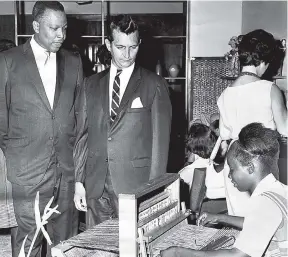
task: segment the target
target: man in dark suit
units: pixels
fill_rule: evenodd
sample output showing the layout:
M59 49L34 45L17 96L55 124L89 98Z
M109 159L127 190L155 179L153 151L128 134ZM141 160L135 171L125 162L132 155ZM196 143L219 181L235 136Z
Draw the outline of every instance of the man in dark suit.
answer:
M25 246L26 255L31 244L36 228L34 213L34 203L37 190L40 194L39 208L42 216L44 208L52 196L55 196L52 206L59 205L58 210L62 213L53 215L47 226L48 232L53 243L56 244L72 236L75 228L73 218L74 197L75 167L81 165L78 161L79 157L75 151L73 161L73 149L76 138L77 128L81 128L82 106L81 99L82 70L82 64L79 56L68 52L60 48L66 36L67 22L64 7L59 2L37 1L33 9L33 28L36 34L24 44L0 54L0 145L6 157L8 178L11 182L15 213L18 226L12 246L14 251L13 256L18 256L24 238L28 234ZM40 256L43 235L39 233L30 256Z
M111 67L101 73L93 75L86 80L85 87L87 106L88 154L85 172L80 170L76 177L76 183L74 201L78 210L86 211L86 198L87 206L86 225L90 227L107 219L118 217L118 193L127 193L148 181L166 172L170 134L171 112L171 105L166 81L161 77L135 64L140 42L138 27L131 17L126 15L120 15L115 17L110 26L110 34L105 41L106 45L112 56Z

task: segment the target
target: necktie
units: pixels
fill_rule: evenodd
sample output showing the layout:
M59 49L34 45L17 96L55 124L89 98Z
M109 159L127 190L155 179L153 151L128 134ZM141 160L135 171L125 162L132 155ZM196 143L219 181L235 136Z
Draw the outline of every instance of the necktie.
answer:
M44 66L45 66L49 60L50 56L50 52L49 51L45 51L46 57L46 61L45 59Z
M120 103L120 77L119 77L122 71L123 70L117 70L117 72L114 80L113 87L112 95L111 110L111 117L110 115L111 122L115 122L114 121L117 115Z

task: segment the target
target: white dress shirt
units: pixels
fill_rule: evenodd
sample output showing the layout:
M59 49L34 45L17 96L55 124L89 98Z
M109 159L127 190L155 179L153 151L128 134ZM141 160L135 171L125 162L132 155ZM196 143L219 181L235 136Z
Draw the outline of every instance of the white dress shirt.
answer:
M120 79L120 104L126 89L131 76L135 66L135 63L133 63L130 67L123 69L119 77ZM117 70L116 66L111 62L110 72L109 83L109 110L111 113L112 94L113 90L113 86Z
M48 100L50 104L51 108L53 108L54 97L56 85L56 75L57 77L56 68L56 53L50 52L50 56L46 63L47 55L46 51L48 51L42 47L35 41L34 36L33 36L30 42L37 66Z

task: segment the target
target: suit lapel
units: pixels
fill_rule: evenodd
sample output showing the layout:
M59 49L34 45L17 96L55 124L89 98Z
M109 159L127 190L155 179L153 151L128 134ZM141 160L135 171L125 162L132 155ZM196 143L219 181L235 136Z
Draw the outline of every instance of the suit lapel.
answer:
M65 65L66 61L64 53L61 50L56 53L56 64L57 70L56 85L54 98L53 107L53 111L56 107L60 96L62 86L64 81L65 75ZM66 72L68 72L67 70Z
M104 114L105 115L107 119L108 127L110 126L110 120L109 103L109 79L110 69L106 69L106 70L102 72L104 73L102 78L100 78L99 82L102 107ZM97 92L96 95L97 97Z
M125 91L119 106L118 114L116 117L116 118L111 126L111 129L118 123L120 118L122 115L122 111L127 108L129 100L131 100L132 97L134 93L138 88L140 84L141 80L141 73L140 68L136 64L132 74Z
M42 100L49 111L52 112L51 107L45 91L45 89L40 76L39 70L38 70L35 58L30 44L30 40L29 40L23 45L24 57L26 62L25 66L27 70L30 77L31 81Z

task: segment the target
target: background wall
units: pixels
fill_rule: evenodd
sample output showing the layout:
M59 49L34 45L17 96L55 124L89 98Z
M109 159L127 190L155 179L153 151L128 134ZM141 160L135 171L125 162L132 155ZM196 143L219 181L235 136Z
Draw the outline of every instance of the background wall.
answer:
M287 1L204 1L190 1L190 7L191 11L190 16L190 57L222 56L231 48L228 45L228 41L232 36L246 33L255 29L264 29L270 32L277 38L287 38Z
M189 33L190 49L189 57L214 56L222 56L230 49L228 42L232 36L247 32L257 28L262 28L268 30L277 37L282 38L287 38L287 1L207 1L199 0L197 1L189 1L191 11L189 16L190 20L190 29ZM182 3L167 1L155 1L151 0L146 2L141 1L132 3L126 2L114 1L110 3L110 11L112 14L117 13L179 13L183 12L183 7ZM14 12L14 1L0 1L0 37L4 37L14 39L14 27L10 24L14 25L12 15ZM68 1L62 1L68 14L91 14L100 13L101 4L95 1L89 5L78 5L74 2ZM30 14L35 1L25 1L25 13ZM10 16L10 21L7 23L8 16Z
M242 33L246 33L255 29L263 29L268 31L272 33L275 37L282 38L287 38L287 1L243 1L243 5L242 28Z
M241 33L242 15L242 1L190 1L190 36L190 57L221 56L229 50L228 41L233 36Z

